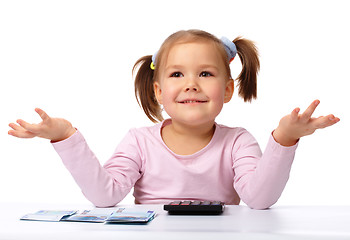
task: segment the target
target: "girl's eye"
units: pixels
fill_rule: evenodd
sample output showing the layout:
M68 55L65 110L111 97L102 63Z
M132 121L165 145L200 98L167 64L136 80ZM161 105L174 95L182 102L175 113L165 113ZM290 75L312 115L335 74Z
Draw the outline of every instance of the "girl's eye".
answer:
M180 72L175 72L171 74L171 78L172 77L176 78L183 77L183 74Z
M204 71L204 73L203 71L200 75L200 77L207 77L214 76L209 72Z

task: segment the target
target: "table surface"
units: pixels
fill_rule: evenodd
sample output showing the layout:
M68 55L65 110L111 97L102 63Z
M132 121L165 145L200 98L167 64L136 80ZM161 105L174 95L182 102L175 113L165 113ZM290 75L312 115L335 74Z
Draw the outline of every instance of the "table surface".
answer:
M1 203L0 208L2 215L0 219L0 239L117 239L164 239L169 240L178 239L270 239L350 239L350 206L276 206L266 210L254 210L244 206L226 205L223 215L205 216L190 216L168 215L161 205L121 205L116 207L131 207L151 210L155 210L157 214L153 221L145 225L114 225L99 223L65 222L54 222L22 221L18 219L24 215L41 210L78 210L93 209L91 205L67 205L12 203Z

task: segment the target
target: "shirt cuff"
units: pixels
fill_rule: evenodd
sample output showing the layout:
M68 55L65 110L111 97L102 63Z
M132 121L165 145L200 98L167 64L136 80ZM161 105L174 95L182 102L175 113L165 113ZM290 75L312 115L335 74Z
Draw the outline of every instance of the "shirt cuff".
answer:
M61 152L73 147L74 146L82 142L85 142L85 140L81 133L77 130L75 133L68 138L58 142L51 142L52 145L57 152Z
M294 157L295 152L299 144L300 139L295 145L291 146L284 146L280 144L276 141L271 133L268 143L267 151L272 151L269 153L274 153L274 154L286 156L291 155Z

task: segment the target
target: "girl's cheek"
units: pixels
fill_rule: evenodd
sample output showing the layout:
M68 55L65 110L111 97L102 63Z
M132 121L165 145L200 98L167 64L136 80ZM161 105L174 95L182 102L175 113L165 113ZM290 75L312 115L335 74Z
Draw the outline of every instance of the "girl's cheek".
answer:
M212 85L207 88L208 90L208 92L212 100L220 101L218 102L224 101L225 89L220 85L214 84Z
M169 103L175 99L175 95L174 91L170 88L165 87L162 89L162 93L163 105L165 106L169 104Z

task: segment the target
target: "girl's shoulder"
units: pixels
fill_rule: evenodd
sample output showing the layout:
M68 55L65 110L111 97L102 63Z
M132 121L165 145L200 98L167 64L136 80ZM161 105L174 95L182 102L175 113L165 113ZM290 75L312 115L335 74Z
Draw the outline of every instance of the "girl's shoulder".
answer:
M217 139L220 139L221 143L232 149L233 152L237 152L238 150L242 150L253 147L259 150L260 152L260 148L258 143L254 136L247 130L245 128L241 127L229 127L224 125L218 124L217 125L216 124L218 131L217 135Z
M256 142L255 138L249 131L242 127L230 127L225 125L219 124L216 123L216 132L217 138L230 142L234 144L240 143L242 144Z
M151 126L137 127L129 129L127 136L131 137L135 139L146 139L153 138L157 139L160 137L161 125L162 127L161 123L156 124Z
M220 133L220 134L229 135L234 135L238 137L238 136L243 135L252 135L249 132L249 131L242 127L232 127L221 124L215 123L216 129L216 131Z

